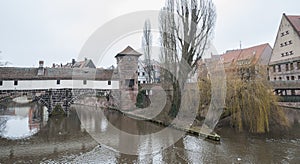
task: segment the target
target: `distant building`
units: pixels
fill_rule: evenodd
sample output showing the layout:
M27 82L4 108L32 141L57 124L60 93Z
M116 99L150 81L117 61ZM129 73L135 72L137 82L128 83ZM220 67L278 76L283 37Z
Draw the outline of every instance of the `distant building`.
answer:
M225 53L221 55L223 62L225 68L229 68L238 66L249 65L258 65L267 66L271 56L272 50L271 46L267 43L259 45L258 45L251 47L242 49L234 50L229 50Z
M289 15L283 14L281 20L277 34L270 62L269 63L269 78L272 83L277 94L282 95L300 95L300 15Z
M272 49L270 45L267 43L259 45L258 45L251 47L242 49L234 50L230 50L226 52L227 53L221 55L221 59L224 65L225 70L227 73L230 72L235 72L239 74L243 79L245 78L247 79L255 77L256 74L258 70L258 68L265 73L267 72L267 67L272 53Z
M73 58L71 63L64 64L66 65L60 64L56 64L54 63L52 67L53 68L96 68L96 67L92 60L90 59L85 58L83 61L75 61L75 58L74 60Z
M144 84L149 82L152 83L159 83L160 81L160 63L154 59L150 61L150 66L152 70L151 71L151 78L149 81L149 76L147 71L146 70L147 65L145 61L146 60L139 60L138 67L138 84Z

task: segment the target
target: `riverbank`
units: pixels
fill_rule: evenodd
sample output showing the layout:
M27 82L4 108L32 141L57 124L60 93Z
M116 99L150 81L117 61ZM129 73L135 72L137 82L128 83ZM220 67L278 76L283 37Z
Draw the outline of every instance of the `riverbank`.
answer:
M210 133L206 130L203 128L199 126L194 126L193 124L188 126L181 126L189 124L187 123L183 120L177 121L177 123L176 124L172 123L168 123L171 121L166 118L163 118L165 119L155 117L157 113L147 109L138 108L128 111L124 111L117 108L108 103L101 101L89 100L91 101L79 101L74 104L78 105L91 106L91 107L104 108L116 111L125 116L130 117L134 119L141 120L153 123L160 126L168 127L182 131L186 132L186 133L198 136L204 139L216 142L220 142L221 138L219 135L214 132Z

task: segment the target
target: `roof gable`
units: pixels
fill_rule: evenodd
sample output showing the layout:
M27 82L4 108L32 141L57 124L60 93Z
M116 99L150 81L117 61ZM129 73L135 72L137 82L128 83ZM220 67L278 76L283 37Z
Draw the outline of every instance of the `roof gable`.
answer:
M300 16L296 15L291 15L287 16L287 15L284 14L284 16L286 16L287 20L290 22L293 27L296 32L297 30L297 32L300 37Z
M132 48L133 47L127 46L127 48L126 48L115 56L115 57L122 56L139 56L143 55Z

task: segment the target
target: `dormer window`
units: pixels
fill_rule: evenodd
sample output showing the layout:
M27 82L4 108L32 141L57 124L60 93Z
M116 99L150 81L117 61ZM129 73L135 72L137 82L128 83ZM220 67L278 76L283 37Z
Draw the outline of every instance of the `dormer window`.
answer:
M57 80L56 84L59 85L60 85L60 80Z

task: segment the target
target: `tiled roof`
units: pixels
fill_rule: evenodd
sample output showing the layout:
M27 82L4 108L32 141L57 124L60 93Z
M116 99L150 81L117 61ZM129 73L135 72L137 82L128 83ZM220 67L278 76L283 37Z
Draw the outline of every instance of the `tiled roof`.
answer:
M237 60L241 52L241 50L231 50L229 51L228 51L224 54L222 56L224 64L229 64L235 62L235 60Z
M133 48L129 46L126 48L115 56L115 57L120 56L130 55L133 56L141 56L142 54L133 49Z
M38 69L39 68L27 68L7 67L0 67L0 80L54 80L58 79L62 80L67 79L69 80L73 79L94 80L94 79L99 80L111 80L113 73L114 70L100 69L82 68L84 69L72 68L44 68L45 70L45 74L40 76L37 75Z
M228 66L228 65L233 64L239 61L243 61L247 60L253 64L256 64L260 58L261 58L263 53L266 48L266 47L270 47L268 43L264 44L263 44L247 48L238 50L234 50L228 51L224 54L222 56L224 64Z
M292 24L293 28L297 31L299 36L300 36L300 16L298 15L288 15L286 16L290 23Z

